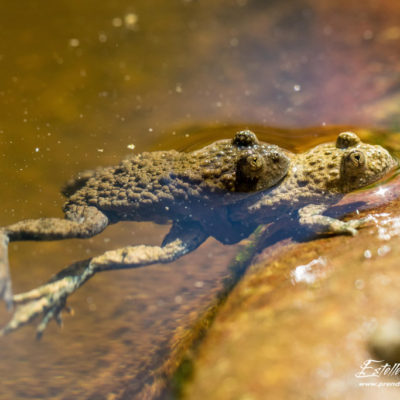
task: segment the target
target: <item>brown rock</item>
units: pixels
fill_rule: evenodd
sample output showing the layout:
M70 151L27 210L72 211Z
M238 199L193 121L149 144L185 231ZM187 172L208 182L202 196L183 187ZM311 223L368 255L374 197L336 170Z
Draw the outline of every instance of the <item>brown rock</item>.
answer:
M356 378L365 360L376 358L377 330L390 317L397 316L400 281L399 263L400 251L400 221L399 178L386 185L348 197L344 203L364 200L370 207L380 198L393 200L369 212L376 218L372 225L360 231L357 237L342 236L318 238L312 241L297 243L290 239L282 240L267 248L258 258L257 262L233 291L220 311L201 348L194 364L194 378L184 387L185 399L291 399L314 398L339 399L392 398L395 393L388 388L380 388L378 393L358 385L364 382L398 382L398 377ZM394 362L397 353L387 336L380 334L380 349L386 344L386 362ZM391 338L400 336L400 332L395 328L391 332Z

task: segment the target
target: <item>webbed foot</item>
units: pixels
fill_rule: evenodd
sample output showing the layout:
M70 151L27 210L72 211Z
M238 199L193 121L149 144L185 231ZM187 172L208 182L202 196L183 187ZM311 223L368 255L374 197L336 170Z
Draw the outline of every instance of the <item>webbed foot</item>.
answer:
M38 316L42 315L42 319L37 328L37 339L40 339L49 322L54 318L61 326L61 311L66 307L66 300L71 291L73 284L68 277L58 281L49 283L25 293L14 295L13 300L16 305L16 308L12 318L4 328L0 331L0 335L4 335L13 331L28 323Z
M66 298L78 288L93 274L89 264L89 260L85 260L74 264L60 272L60 273L53 277L51 281L39 287L24 293L18 294L13 296L13 301L16 306L16 308L11 319L5 327L0 330L0 336L7 334L27 324L37 317L42 316L42 320L37 327L37 338L40 339L49 322L53 319L60 325L62 324L61 311L66 308Z
M43 314L42 320L37 327L37 339L40 339L44 331L51 319L56 319L56 321L61 322L60 312L65 307L65 298L56 300L53 298L42 297L35 300L32 300L25 304L18 305L14 313L12 318L6 326L0 331L0 335L4 335L13 331L28 323L36 317Z

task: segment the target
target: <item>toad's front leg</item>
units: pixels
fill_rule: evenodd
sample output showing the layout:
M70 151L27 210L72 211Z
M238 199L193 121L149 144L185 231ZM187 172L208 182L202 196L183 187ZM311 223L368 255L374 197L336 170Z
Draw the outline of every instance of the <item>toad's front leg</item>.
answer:
M326 211L328 207L324 205L319 205L311 204L302 208L298 211L300 224L308 228L317 233L329 233L338 234L349 233L354 236L357 234L357 229L371 220L371 217L367 217L355 220L344 221L334 218L322 215L324 211Z
M40 338L48 323L53 318L60 322L60 313L65 306L67 297L80 287L91 277L98 272L108 270L117 269L136 268L157 263L166 263L171 262L196 249L208 236L197 223L188 223L173 227L161 246L131 246L107 252L101 255L88 260L76 263L63 270L55 276L46 284L23 294L15 295L12 300L18 305L11 320L0 332L0 336L13 331L26 324L39 315L43 315L43 319L38 326L36 335Z
M108 224L108 217L94 207L73 207L66 212L66 219L52 218L43 218L32 220L24 220L8 226L0 228L0 300L4 299L9 309L12 304L12 295L11 282L9 270L8 251L8 243L13 241L36 240L55 240L71 238L82 238L91 237L101 232Z

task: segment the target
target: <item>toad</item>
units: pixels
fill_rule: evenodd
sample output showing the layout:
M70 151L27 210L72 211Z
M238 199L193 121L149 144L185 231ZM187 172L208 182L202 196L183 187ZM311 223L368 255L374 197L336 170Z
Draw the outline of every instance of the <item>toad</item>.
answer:
M197 248L208 236L213 236L225 243L233 243L250 234L258 225L276 221L284 214L290 214L297 218L300 224L318 233L349 234L355 235L359 227L366 223L368 218L345 221L322 215L328 208L339 201L345 194L374 183L395 167L397 163L386 150L379 146L362 143L358 136L351 132L339 133L336 142L319 145L304 153L295 155L278 151L272 160L279 155L280 163L286 164L286 157L290 157L290 165L286 174L281 167L281 175L272 173L273 169L260 167L260 174L267 174L267 181L258 188L260 178L255 171L256 165L268 163L257 155L254 160L253 153L236 158L234 179L228 178L228 186L220 178L216 187L214 178L206 191L205 202L199 201L199 195L192 196L188 213L178 213L178 209L185 208L185 200L178 203L173 226L161 246L135 246L109 251L101 255L66 268L41 287L12 297L18 306L11 320L3 330L3 334L16 329L40 314L44 316L37 329L39 338L51 319L60 320L60 312L64 308L67 297L97 272L114 269L134 268L155 263L170 262ZM66 206L67 212L83 206L87 214L71 213L66 215L77 215L79 219L72 219L72 223L91 227L80 237L91 236L93 231L93 223L86 220L99 221L95 233L103 229L109 221L132 218L132 211L124 205L125 198L120 199L122 208L105 209L111 203L94 195L100 182L99 177L104 172L94 172L92 177L69 185L71 196ZM7 240L42 239L52 239L66 237L63 229L55 235L54 221L46 219L19 223L3 228L3 249L7 248ZM244 148L256 146L254 136L247 134L245 139L235 137L232 144L238 141ZM221 189L220 185L224 186L220 199L215 206L210 194ZM237 187L248 196L231 201ZM202 170L199 185L210 175ZM201 218L197 212L199 203L205 213ZM106 220L94 218L100 211ZM173 207L175 196L167 207ZM218 177L223 175L218 165ZM237 178L243 175L251 178ZM252 192L245 192L250 186ZM93 195L89 194L89 190L94 190ZM247 137L251 138L247 147ZM190 188L196 191L204 189ZM154 210L149 204L148 210Z
M7 249L9 241L34 240L54 240L72 238L89 238L101 232L109 225L121 221L151 221L162 223L173 221L172 228L161 247L135 247L132 253L129 248L121 250L124 254L123 259L118 261L116 265L126 264L133 260L135 265L139 262L144 265L157 262L169 262L195 249L210 235L226 243L237 242L244 235L228 219L227 206L274 185L287 173L289 162L289 153L275 145L259 142L254 132L246 130L235 134L232 140L220 140L196 151L186 153L173 150L142 153L123 160L119 165L84 172L67 183L62 190L67 199L64 209L65 219L47 218L21 221L0 229L0 295L10 307L12 303L11 281L9 275Z
M328 208L339 201L345 194L367 186L379 180L397 165L395 159L381 146L362 143L360 139L354 132L343 132L338 135L336 143L327 143L319 145L304 153L295 155L292 159L290 168L283 181L276 187L272 187L261 195L248 201L244 200L239 207L231 210L231 221L239 220L256 221L263 224L274 221L279 215L295 213L300 224L317 233L347 234L356 235L357 229L365 223L370 218L343 221L323 215Z

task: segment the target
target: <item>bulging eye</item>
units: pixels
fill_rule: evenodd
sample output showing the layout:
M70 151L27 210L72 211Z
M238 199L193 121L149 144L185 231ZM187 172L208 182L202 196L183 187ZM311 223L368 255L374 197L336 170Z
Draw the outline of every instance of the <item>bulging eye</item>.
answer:
M256 171L262 168L263 164L262 158L257 155L249 155L246 160L249 167L251 171Z
M273 163L277 163L280 162L281 158L279 153L277 152L272 152L271 155L271 159Z
M244 147L250 147L258 144L258 140L256 136L252 131L248 130L244 130L236 133L232 141L232 144L239 147L243 146Z
M354 168L360 168L364 166L365 164L365 154L360 151L356 150L351 152L345 157L348 165Z
M361 142L359 137L354 133L352 132L343 132L338 135L338 137L336 141L336 147L344 149L356 146L357 145Z

